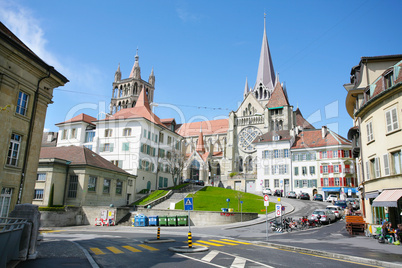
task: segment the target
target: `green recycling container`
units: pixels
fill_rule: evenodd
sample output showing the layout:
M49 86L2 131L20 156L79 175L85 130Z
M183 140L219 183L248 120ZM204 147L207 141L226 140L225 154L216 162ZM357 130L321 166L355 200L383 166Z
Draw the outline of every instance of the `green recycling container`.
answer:
M177 224L177 216L168 216L167 219L168 221L168 225L171 226L176 226Z
M188 224L188 216L186 215L180 215L182 216L177 216L177 225L182 226L187 226Z
M168 221L167 216L159 216L159 226L166 226L168 225Z

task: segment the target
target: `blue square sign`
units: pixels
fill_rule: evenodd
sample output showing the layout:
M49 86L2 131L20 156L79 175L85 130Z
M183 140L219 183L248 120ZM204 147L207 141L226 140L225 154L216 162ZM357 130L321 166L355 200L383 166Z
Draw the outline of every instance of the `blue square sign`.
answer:
M184 198L184 210L193 210L193 198Z

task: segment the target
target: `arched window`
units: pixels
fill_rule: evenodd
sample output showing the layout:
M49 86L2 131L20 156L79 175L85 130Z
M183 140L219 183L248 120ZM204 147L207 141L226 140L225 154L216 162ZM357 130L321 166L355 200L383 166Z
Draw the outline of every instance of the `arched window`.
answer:
M248 172L253 171L253 162L251 157L249 157L248 159L247 157L246 166L246 171Z
M268 95L267 90L265 90L264 93L264 99L266 99Z
M138 86L136 82L134 85L134 95L138 95Z
M263 94L263 90L261 86L259 90L260 99L261 97L262 99Z
M148 87L146 90L146 94L148 97L149 92L148 91Z
M259 92L255 91L255 96L258 100L258 93Z
M199 176L200 164L197 160L193 160L191 163L190 168L190 179L193 180L199 180Z
M218 162L217 167L216 175L219 175L217 176L221 175L221 170L220 165Z
M239 165L238 169L239 167L239 172L243 172L243 161L242 157L239 157Z

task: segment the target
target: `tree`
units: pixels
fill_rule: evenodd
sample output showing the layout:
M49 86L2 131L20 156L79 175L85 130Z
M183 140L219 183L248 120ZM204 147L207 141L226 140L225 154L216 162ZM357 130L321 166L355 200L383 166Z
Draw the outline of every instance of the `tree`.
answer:
M244 195L244 192L242 192L238 191L235 196L238 201L238 210L236 211L240 211L240 202Z
M168 167L168 171L172 176L173 182L175 187L177 185L178 177L179 179L181 175L184 168L185 160L185 156L180 150L173 147L172 146L172 150L166 154L164 161L167 165Z

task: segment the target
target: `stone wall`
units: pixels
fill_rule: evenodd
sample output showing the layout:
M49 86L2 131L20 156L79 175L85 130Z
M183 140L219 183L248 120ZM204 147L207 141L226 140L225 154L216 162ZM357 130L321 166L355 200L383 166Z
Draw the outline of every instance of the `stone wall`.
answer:
M236 212L226 213L221 212L199 211L190 211L190 220L191 226L208 226L221 225L239 222L243 219L243 221L247 221L255 219L258 217L258 213L240 213ZM187 211L180 210L158 209L138 209L138 211L132 212L132 216L130 219L130 223L133 217L138 214L142 214L146 216L177 216L188 215Z

